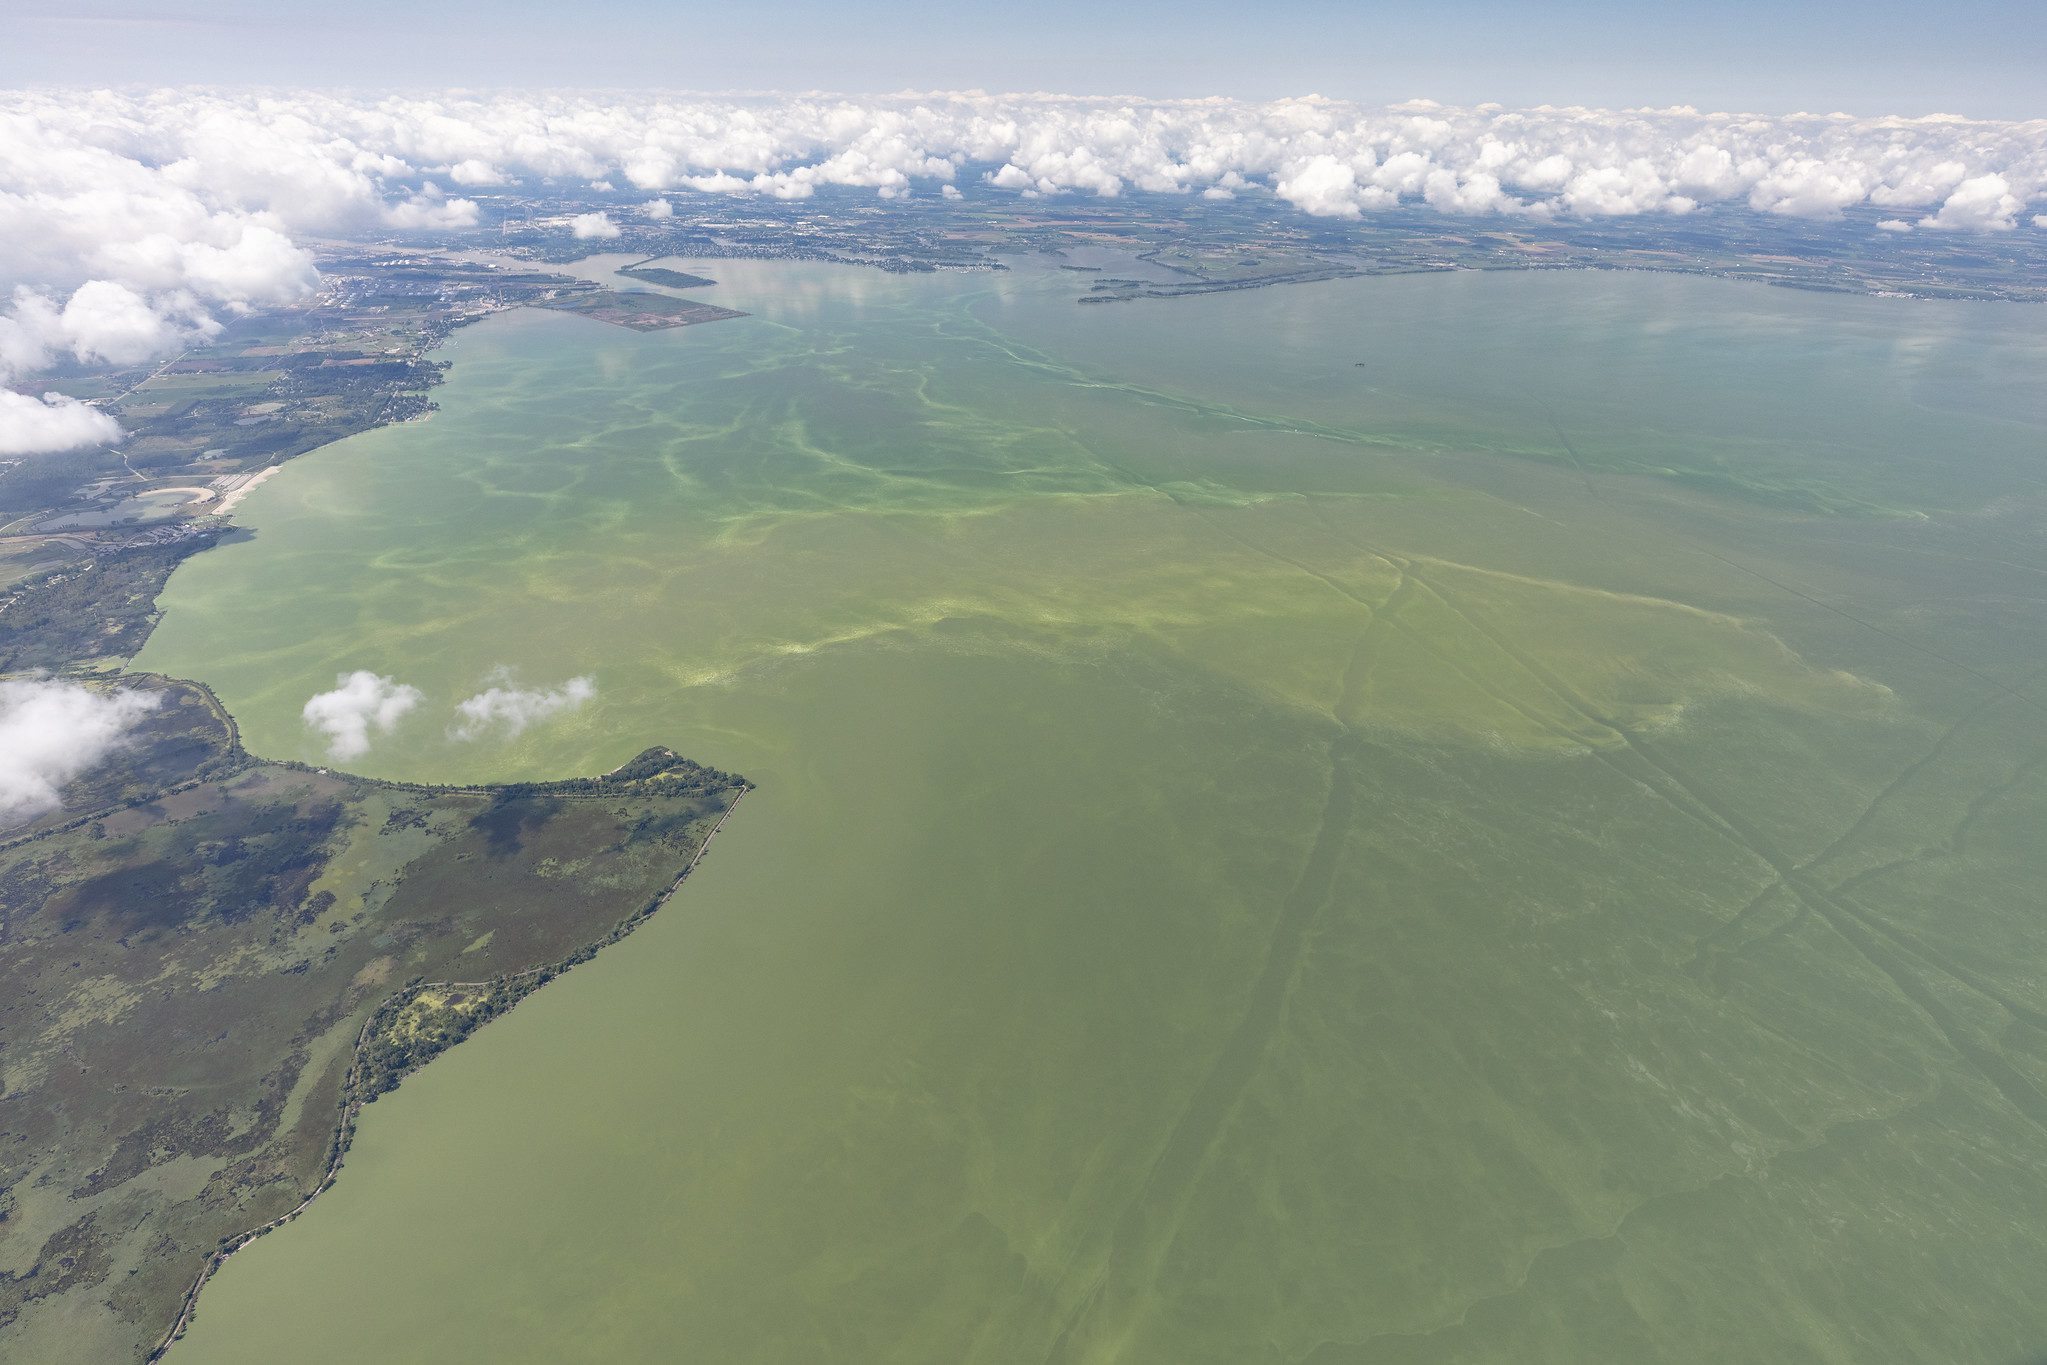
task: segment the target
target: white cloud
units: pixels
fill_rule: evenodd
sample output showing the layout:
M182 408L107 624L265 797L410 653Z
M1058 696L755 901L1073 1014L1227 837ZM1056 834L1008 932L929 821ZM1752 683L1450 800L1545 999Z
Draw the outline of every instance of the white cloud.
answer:
M1275 182L1275 191L1281 198L1308 213L1319 216L1360 217L1358 178L1354 168L1333 156L1322 154L1307 159L1289 175Z
M472 200L461 198L448 198L430 181L417 193L383 210L383 219L389 226L404 229L449 230L475 226L479 216L478 205Z
M105 280L92 280L77 288L59 315L63 338L70 351L80 360L132 364L188 347L217 333L220 325L208 316L189 295L179 292L152 302L125 285Z
M103 277L143 291L195 286L196 266L167 259L147 282L108 267L108 250L158 239L230 251L250 231L330 230L383 221L460 223L466 210L416 183L424 167L463 187L550 178L576 183L802 198L827 185L901 194L920 181L943 187L969 166L995 167L992 184L1037 193L1272 189L1310 212L1342 215L1398 200L1435 203L1450 212L1510 210L1518 203L1577 213L1681 212L1698 203L1745 202L1765 212L1822 216L1857 203L1936 210L1965 189L1950 222L2002 224L2001 194L2030 205L2047 193L2047 121L1704 113L1688 108L1618 110L1415 104L1379 108L1311 97L1266 103L950 93L873 98L431 94L370 99L311 93L250 95L165 91L147 95L0 93L0 244L18 248L27 281L71 287ZM2006 182L1984 213L1973 206L1986 176ZM83 257L63 281L37 279L45 265Z
M507 183L509 177L495 166L482 159L472 157L461 160L449 168L448 175L455 183L466 187L493 186Z
M25 287L16 288L11 309L0 315L0 379L13 379L40 371L60 354L68 353L81 361L129 364L171 353L212 337L220 327L187 291L175 291L152 299L111 280L91 280L80 286L61 307L53 297Z
M659 220L671 218L675 212L673 206L668 200L657 197L648 201L641 206L641 211L646 217Z
M103 760L147 713L159 707L160 694L138 690L96 691L74 682L51 679L0 680L0 827L19 823L60 805L62 786Z
M933 187L950 199L963 173L1022 195L1164 192L1211 196L1270 193L1308 214L1348 218L1404 204L1455 214L1615 215L1684 213L1709 204L1745 205L1763 213L1822 218L1865 204L1942 229L1998 232L2039 216L2047 203L2047 121L1749 114L1666 109L1352 104L1313 96L1265 103L933 92L881 98L466 94L360 97L308 92L0 92L0 287L16 291L0 322L0 379L34 373L60 356L159 355L207 336L221 316L302 299L317 285L311 256L294 237L359 229L456 230L479 221L476 202L449 196L423 177L429 172L460 188L535 180L803 199L826 187L862 188L891 199ZM606 240L619 230L606 214L574 219L579 238Z
M242 223L233 234L218 234L220 240L177 241L164 233L103 248L101 261L111 273L134 288L150 291L182 291L193 298L223 306L232 313L255 307L298 301L316 288L318 276L307 253L294 245L284 233L267 224L252 221Z
M1797 158L1786 165L1775 168L1750 190L1749 204L1759 211L1787 216L1821 219L1837 217L1844 208L1863 202L1872 186L1855 171Z
M1913 229L1913 225L1908 221L1893 218L1878 221L1876 226L1879 230L1890 233L1910 233Z
M493 673L494 685L461 701L456 708L457 719L448 731L452 739L470 741L495 733L509 740L539 722L580 709L597 695L593 678L578 675L555 689L522 689L512 686L513 677L509 669L499 669Z
M2016 225L2016 216L2024 205L2011 191L2011 184L2004 175L1988 174L1965 180L1944 200L1937 214L1919 220L1922 227L1946 230L2011 231Z
M206 100L166 95L144 98L98 94L66 96L0 93L0 283L12 296L0 314L0 381L38 373L62 356L126 364L168 355L217 333L218 315L294 301L309 294L318 279L309 253L291 241L281 205L312 214L337 202L336 178L350 182L338 195L372 203L367 175L335 167L308 123L253 114L233 129ZM46 400L38 414L23 401L8 401L9 441L41 444L85 432L87 414Z
M85 403L58 393L47 393L41 398L0 388L0 456L63 452L88 446L118 443L125 435L115 418Z
M311 697L301 711L305 724L324 735L330 758L345 760L360 757L369 750L373 734L387 734L423 699L419 689L365 669L337 675L337 688Z

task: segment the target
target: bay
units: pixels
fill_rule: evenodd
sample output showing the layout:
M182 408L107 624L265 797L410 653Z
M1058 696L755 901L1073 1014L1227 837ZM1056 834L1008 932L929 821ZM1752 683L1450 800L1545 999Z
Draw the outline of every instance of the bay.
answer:
M255 535L181 567L141 665L214 685L257 753L319 760L298 708L342 671L366 667L419 687L427 700L358 765L374 775L466 782L598 772L657 742L759 782L678 901L631 938L524 1003L369 1110L341 1181L303 1218L229 1262L179 1360L2013 1360L2047 1341L2047 1069L2039 667L2047 649L2039 523L2047 428L2047 327L2034 310L1808 295L1669 276L1572 273L1395 277L1117 306L1077 306L1072 275L1025 260L1003 275L907 277L805 262L690 262L748 319L653 336L523 312L460 333L439 414L298 459L243 505ZM587 674L595 700L515 735L454 736L454 703L488 685L550 687Z

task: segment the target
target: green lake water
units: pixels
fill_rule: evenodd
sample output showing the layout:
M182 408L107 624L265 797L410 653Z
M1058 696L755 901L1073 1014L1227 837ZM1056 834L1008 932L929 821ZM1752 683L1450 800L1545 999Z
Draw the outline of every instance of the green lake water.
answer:
M1087 277L1025 262L1006 274L908 277L810 263L697 264L749 319L645 336L554 313L515 312L457 335L439 414L304 456L242 505L253 536L181 567L141 666L211 683L258 754L319 759L299 709L341 671L367 667L420 688L427 700L356 766L376 776L472 781L594 773L659 742L759 783L672 906L369 1109L341 1180L306 1216L229 1262L174 1361L791 1362L2013 1361L2047 1352L2047 722L2047 310L1835 297L1664 276L1581 273L1391 277L1140 304L1076 307ZM452 707L506 668L528 687L593 676L596 700L512 737L451 738Z

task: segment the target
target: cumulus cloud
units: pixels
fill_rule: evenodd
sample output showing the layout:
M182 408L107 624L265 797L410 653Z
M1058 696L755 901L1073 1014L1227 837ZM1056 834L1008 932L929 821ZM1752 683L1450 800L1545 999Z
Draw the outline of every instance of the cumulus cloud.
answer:
M2017 214L2023 206L2019 198L2011 192L2011 184L2003 174L1987 174L1965 180L1945 199L1937 213L1920 220L1920 226L1945 230L2007 231L2016 227Z
M73 293L60 314L63 341L77 359L129 365L206 340L218 331L218 324L205 314L190 296L180 291L153 302L123 284L104 280L89 281Z
M419 192L385 208L382 215L387 225L403 229L449 230L476 226L479 215L478 206L473 200L447 197L430 181Z
M118 443L125 435L115 418L85 403L58 393L47 393L40 398L0 388L0 455L55 453L91 446Z
M97 764L122 743L136 724L161 703L160 694L138 690L96 691L74 682L49 679L0 680L0 828L19 823L60 805L62 786Z
M652 196L640 212L658 217L670 191L802 199L828 187L862 188L886 198L935 189L950 199L963 176L1019 195L1167 193L1222 197L1264 193L1318 217L1351 218L1405 204L1457 215L1674 215L1717 204L1819 219L1865 204L1942 231L2005 231L2037 218L2047 196L2047 120L1996 122L1949 117L1764 116L1671 109L1453 107L1422 101L1381 108L1312 97L1263 102L937 93L879 98L453 94L365 97L312 93L169 92L0 92L0 285L15 292L0 316L0 379L33 373L64 355L93 359L162 354L209 336L223 316L306 298L317 279L303 236L361 229L456 231L479 221L478 204L443 192L429 176L463 187L539 182L616 186ZM583 240L608 240L619 228L605 213L576 215L567 229Z
M328 755L335 760L359 758L369 750L373 734L388 734L423 698L419 689L365 669L337 675L337 688L312 696L301 710L305 723L325 737Z
M20 381L61 359L128 364L167 355L216 335L221 317L302 299L317 285L311 254L290 239L287 222L268 202L332 203L332 188L300 198L292 181L333 179L324 156L304 150L315 130L304 124L273 128L257 153L237 145L263 125L252 117L237 134L194 99L152 108L134 98L97 94L72 97L0 93L0 283L10 294L0 311L0 381ZM8 398L0 415L0 442L12 448L52 449L112 438L108 425L89 411L47 397L40 403L17 394ZM283 167L269 182L251 184L268 166Z
M1317 154L1294 165L1290 173L1275 181L1274 189L1279 196L1306 212L1319 216L1358 217L1361 212L1360 186L1355 168L1329 154Z
M28 288L16 288L11 309L0 315L0 380L35 373L60 355L69 354L79 360L127 364L173 352L212 337L220 328L189 293L178 290L151 300L122 284L96 279L79 286L60 307L53 298Z
M371 99L312 93L251 95L167 91L146 95L0 94L0 242L21 246L24 259L85 254L97 276L148 289L190 288L204 300L199 262L165 250L162 242L263 255L261 235L382 223L421 226L459 225L474 207L423 185L428 172L465 187L544 179L661 193L678 189L802 198L830 185L894 194L949 185L971 168L998 188L1042 194L1269 190L1307 212L1343 217L1402 202L1458 213L1537 212L1600 214L1675 212L1723 201L1787 215L1826 216L1860 203L1922 210L1954 227L1998 227L2047 193L2047 121L1706 113L1690 108L1644 109L1453 107L1423 101L1382 108L1311 97L1265 103L949 93L870 98L435 94ZM158 264L146 283L101 266L146 240Z
M641 206L642 213L647 217L653 219L667 219L672 217L674 213L674 207L668 200L658 197L649 200Z
M493 685L457 703L456 720L448 731L452 738L468 741L494 734L509 740L535 724L580 709L597 695L593 678L580 675L553 689L522 689L515 686L511 671L502 668L493 674Z
M487 161L470 156L449 167L448 175L456 184L468 187L502 185L509 179L505 173Z

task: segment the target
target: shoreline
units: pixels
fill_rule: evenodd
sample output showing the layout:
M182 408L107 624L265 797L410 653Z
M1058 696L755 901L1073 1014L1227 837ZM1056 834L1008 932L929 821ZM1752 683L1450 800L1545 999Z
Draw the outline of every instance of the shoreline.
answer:
M513 991L500 1008L505 1011L552 978L625 938L671 900L702 860L751 785L742 783L685 864L645 903L560 957L483 982L410 981L372 1005L354 1040L339 1087L339 1112L327 1139L327 1161L301 1199L282 1215L193 1250L202 1251L204 1262L181 1297L169 1328L137 1340L138 1360L161 1360L190 1329L203 1289L231 1255L301 1215L339 1178L362 1107L376 1098L365 1087L365 1050L375 1046L380 1028L422 992L438 988ZM364 432L431 415L433 407L409 416L394 415L387 403L358 425L314 446L283 456L226 490L178 485L179 491L194 495L183 523L200 531L187 553L176 556L146 602L140 638L121 653L98 661L69 656L49 670L59 677L82 677L103 684L145 683L160 688L185 688L202 698L225 732L227 758L236 769L253 763L324 772L326 765L259 758L243 747L238 723L207 682L132 667L162 618L157 596L182 559L213 547L219 536L236 528L232 517L245 497L301 455L316 454ZM0 850L74 829L121 809L198 785L221 774L193 774L137 800L70 814L50 826L32 831L0 830ZM348 776L353 780L426 794L485 793L506 783L439 784ZM420 354L438 350L456 331L513 310L501 308L460 319L440 334L426 337ZM101 555L96 553L70 572L91 572ZM11 603L19 584L0 594L0 604ZM446 380L438 369L428 381L428 390ZM423 1068L438 1051L400 1074Z
M267 466L221 496L217 505L210 510L210 515L226 518L248 494L272 477L283 468L282 462ZM325 449L324 445L313 450Z
M419 981L410 983L377 1004L358 1032L341 1089L340 1114L330 1144L329 1162L312 1188L293 1208L261 1225L228 1238L212 1252L184 1296L177 1319L144 1359L147 1364L163 1360L192 1325L202 1291L232 1255L303 1215L339 1178L363 1108L375 1098L360 1094L363 1058L373 1030L393 1013L429 989L483 989L494 982ZM742 786L707 834L695 854L665 889L598 939L561 958L497 979L508 982L542 976L520 998L626 938L672 900L709 851L713 842L751 788ZM465 1038L434 1056L442 1055Z

